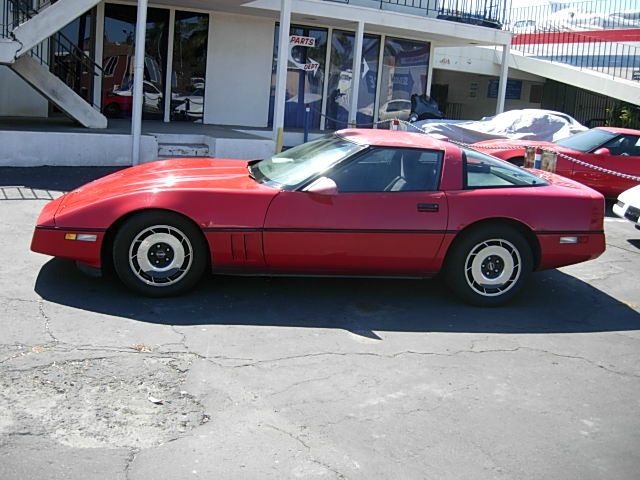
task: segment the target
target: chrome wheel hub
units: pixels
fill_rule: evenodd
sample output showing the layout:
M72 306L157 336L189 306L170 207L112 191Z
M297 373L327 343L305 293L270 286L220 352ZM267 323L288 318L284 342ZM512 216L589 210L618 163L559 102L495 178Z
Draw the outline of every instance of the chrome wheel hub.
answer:
M177 282L188 272L191 266L193 253L192 247L186 235L176 228L168 225L157 225L145 229L136 236L132 242L129 251L129 264L134 274L146 284L160 287L171 285Z
M522 265L520 254L514 245L504 239L491 239L480 243L472 248L465 262L465 277L468 284L476 293L485 296L497 296L503 294L512 288L520 277Z

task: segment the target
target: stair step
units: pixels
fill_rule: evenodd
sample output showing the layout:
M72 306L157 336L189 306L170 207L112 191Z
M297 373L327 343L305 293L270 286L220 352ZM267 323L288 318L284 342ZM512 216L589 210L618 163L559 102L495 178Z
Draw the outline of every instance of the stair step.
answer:
M209 146L205 144L183 143L158 143L158 157L204 157L209 156Z
M107 119L67 85L59 78L49 71L48 67L44 65L29 55L22 55L8 66L24 80L67 115L88 128L107 128Z

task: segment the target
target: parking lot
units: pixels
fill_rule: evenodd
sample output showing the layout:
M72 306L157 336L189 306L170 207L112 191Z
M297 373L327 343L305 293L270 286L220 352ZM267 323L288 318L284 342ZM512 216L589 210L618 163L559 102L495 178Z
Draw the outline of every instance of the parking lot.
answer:
M462 305L437 281L220 277L207 278L196 292L179 298L156 300L129 295L115 280L85 277L71 263L29 252L32 228L45 200L101 174L103 169L0 169L0 243L3 261L0 270L0 479L267 479L300 478L381 479L637 479L640 463L640 232L626 221L606 218L607 252L599 259L580 265L535 274L523 295L505 308L480 309Z

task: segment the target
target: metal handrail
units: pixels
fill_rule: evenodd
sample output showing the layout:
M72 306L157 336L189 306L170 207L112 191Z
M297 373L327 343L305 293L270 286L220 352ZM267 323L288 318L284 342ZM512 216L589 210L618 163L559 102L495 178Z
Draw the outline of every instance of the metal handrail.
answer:
M30 50L30 55L44 65L48 66L51 72L57 76L95 108L99 110L99 106L94 103L93 88L93 78L103 76L103 68L92 59L83 49L59 31ZM31 8L31 3L23 0L4 0L2 35L12 39L11 31L32 18L51 4L50 0L38 0L38 9ZM77 79L87 75L90 79L87 88L87 95L83 95L81 82L76 82Z
M583 70L597 71L615 78L635 81L640 80L640 47L619 42L607 41L586 32L548 32L537 34L535 38L536 42L526 42L528 34L519 34L513 38L512 49L519 51L528 56L537 57L542 60L570 65Z
M604 29L608 30L640 28L640 13L637 0L609 0L605 2L590 0L579 2L559 5L537 5L514 8L509 13L505 28L516 33L538 33L552 31L580 30L585 31Z
M369 0L370 7L385 10L390 10L398 8L421 15L429 16L439 19L494 28L502 28L507 19L508 13L511 9L511 0L389 0ZM349 4L353 3L362 6L368 6L361 0L357 1L347 0L324 0L336 3Z

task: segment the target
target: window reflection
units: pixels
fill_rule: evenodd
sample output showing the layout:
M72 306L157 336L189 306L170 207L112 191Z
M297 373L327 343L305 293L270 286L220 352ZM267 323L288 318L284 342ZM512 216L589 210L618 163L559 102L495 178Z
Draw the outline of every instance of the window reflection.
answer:
M411 110L411 104L410 99L412 94L425 94L427 80L430 43L390 38L385 39L379 109L379 120L388 120L396 118L403 120L408 120Z
M328 35L326 29L291 26L290 31L290 43L288 47L289 54L286 91L285 115L284 124L285 128L304 128L305 105L309 104L311 109L310 118L310 128L316 129L320 127L326 52ZM273 126L273 115L279 35L279 26L276 26L275 33L269 117L269 126Z
M329 73L326 129L338 129L347 127L351 101L353 59L355 46L355 34L351 32L334 31L332 36L331 51L331 60ZM380 43L379 36L365 35L363 41L363 57L358 95L358 109L356 120L358 126L370 126L373 121Z
M92 103L92 98L94 74L92 64L81 56L85 55L93 60L93 36L94 10L90 10L71 22L60 30L61 35L56 37L58 44L50 44L50 60L49 64L52 72L73 90L86 100Z
M108 117L130 117L132 112L132 98L136 18L136 7L124 5L106 4L103 55L103 64L105 68L102 85L102 110ZM143 119L162 119L164 110L163 92L166 67L166 59L169 11L164 9L149 8L147 12L143 91L144 95L143 106Z
M171 120L203 121L206 61L209 19L208 14L191 12L176 11L173 53L173 64L171 98Z

